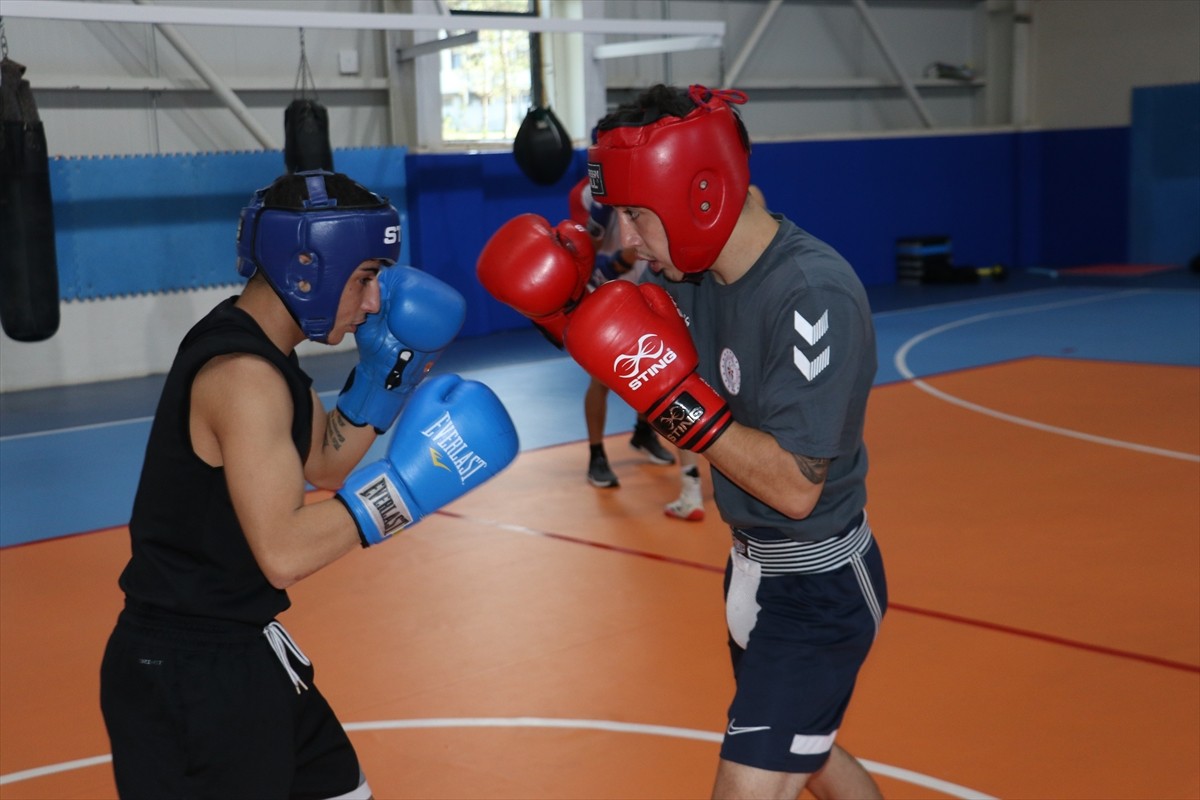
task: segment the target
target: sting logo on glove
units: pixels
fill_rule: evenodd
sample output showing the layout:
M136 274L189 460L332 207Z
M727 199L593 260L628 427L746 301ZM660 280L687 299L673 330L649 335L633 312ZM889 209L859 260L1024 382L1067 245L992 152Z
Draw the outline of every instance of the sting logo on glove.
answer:
M676 443L686 436L688 432L696 422L705 416L705 407L689 393L685 391L681 393L668 404L661 412L654 425L655 429L672 443Z
M621 378L627 380L630 390L636 390L645 384L648 379L676 360L677 356L674 350L670 349L656 334L650 333L641 336L638 341L638 352L634 354L622 354L613 361L613 371ZM642 364L649 359L653 363L643 370Z

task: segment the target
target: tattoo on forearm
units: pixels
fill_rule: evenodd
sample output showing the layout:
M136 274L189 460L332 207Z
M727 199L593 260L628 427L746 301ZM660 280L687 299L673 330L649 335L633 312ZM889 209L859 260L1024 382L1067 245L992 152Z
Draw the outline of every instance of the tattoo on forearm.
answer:
M342 432L342 426L344 421L339 411L335 409L327 417L327 421L325 439L326 446L331 446L336 450L340 450L347 440Z
M826 458L815 458L798 455L793 455L796 461L802 474L807 479L814 484L820 484L824 482L827 476L830 460Z

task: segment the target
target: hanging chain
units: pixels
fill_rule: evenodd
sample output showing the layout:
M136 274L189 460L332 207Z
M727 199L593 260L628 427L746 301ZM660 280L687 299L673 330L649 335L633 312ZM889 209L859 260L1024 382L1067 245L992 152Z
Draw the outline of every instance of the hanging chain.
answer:
M8 45L5 32L3 17L0 15L0 59L8 60Z
M300 58L294 91L299 93L300 99L307 99L307 89L311 87L314 99L316 99L316 87L306 53L305 40L305 33L303 28L299 28Z

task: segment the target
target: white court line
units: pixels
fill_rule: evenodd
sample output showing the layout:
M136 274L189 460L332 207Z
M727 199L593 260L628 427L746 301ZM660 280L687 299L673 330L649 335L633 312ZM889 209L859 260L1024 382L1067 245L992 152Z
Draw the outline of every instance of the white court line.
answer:
M677 727L602 720L546 718L534 717L516 717L512 718L444 718L383 720L344 724L346 731L419 729L423 728L504 727L511 728L522 727L601 730L610 732L643 734L720 743L723 738L722 733ZM869 760L858 759L867 771L965 800L998 800L993 796L949 782L919 773ZM32 769L0 776L1 785L111 762L111 754Z
M1130 290L1113 295L1095 296L981 314L965 318L930 329L909 339L897 351L894 357L894 365L902 377L921 390L948 403L1007 422L1055 434L1103 445L1188 461L1200 462L1200 455L1149 446L1086 433L1043 423L1009 414L965 400L938 389L917 378L907 364L908 353L916 345L934 336L959 327L993 319L1103 301L1136 294L1144 294L1150 290Z
M111 754L64 762L2 775L0 775L0 786L32 779L108 763L112 760Z
M934 311L940 311L957 307L990 304L1006 304L1014 300L1024 300L1034 297L1048 294L1057 295L1066 294L1068 290L1059 287L1014 292L1010 293L931 303L924 305L890 309L885 311L873 312L873 317L880 318ZM1107 291L1098 287L1090 287L1097 291ZM1071 292L1076 297L1079 292Z

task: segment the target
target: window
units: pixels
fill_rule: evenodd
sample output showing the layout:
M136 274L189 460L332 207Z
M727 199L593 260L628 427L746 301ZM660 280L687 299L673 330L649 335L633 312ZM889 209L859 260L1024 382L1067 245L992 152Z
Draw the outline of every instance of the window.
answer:
M522 30L480 30L478 43L448 49L441 52L440 87L442 102L442 140L447 143L462 142L512 141L533 102L535 91L534 70L540 35ZM447 4L451 14L488 16L537 15L536 0L448 0Z

